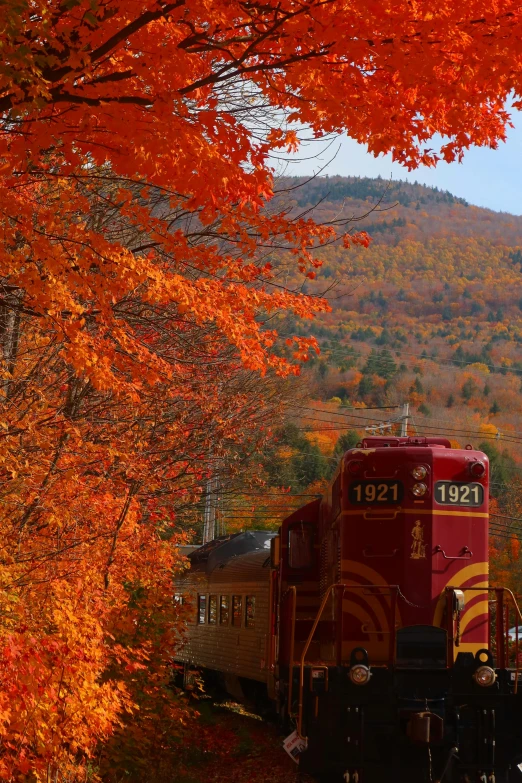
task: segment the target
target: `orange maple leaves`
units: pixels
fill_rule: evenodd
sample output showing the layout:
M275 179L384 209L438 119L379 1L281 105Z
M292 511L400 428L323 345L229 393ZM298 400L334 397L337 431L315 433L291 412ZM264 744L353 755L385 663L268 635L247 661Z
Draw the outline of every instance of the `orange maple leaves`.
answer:
M166 698L164 689L174 642L170 629L180 624L171 600L175 530L194 521L202 487L219 465L220 477L233 476L268 436L281 405L271 376L293 372L315 347L314 340L290 336L286 349L277 336L282 313L306 319L328 308L326 302L287 285L293 274L312 277L321 266L320 248L339 239L347 246L369 242L364 234L350 236L336 220L321 226L285 205L285 194L274 195L273 155L298 147L298 127L308 125L316 136L340 130L410 166L435 162L439 154L424 147L437 132L444 137L440 155L451 160L473 143L496 145L506 130L505 96L520 93L520 9L507 0L492 9L484 0L463 6L445 0L435 13L428 2L281 1L197 0L11 0L0 7L2 58L0 65L0 433L4 445L0 457L2 618L0 640L6 651L1 667L0 734L5 746L0 777L19 780L29 769L39 778L86 772L89 756L143 696L143 670L151 677L150 703Z

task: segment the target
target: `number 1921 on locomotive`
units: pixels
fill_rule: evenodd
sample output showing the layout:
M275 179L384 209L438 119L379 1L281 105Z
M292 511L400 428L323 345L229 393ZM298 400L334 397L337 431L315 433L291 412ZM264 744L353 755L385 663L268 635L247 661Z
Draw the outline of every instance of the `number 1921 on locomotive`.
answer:
M439 481L435 483L434 492L435 501L439 504L444 505L458 505L475 507L483 505L484 499L484 489L482 485L478 483L468 483L445 481Z
M364 504L383 503L392 504L401 502L404 495L404 487L401 481L384 481L362 481L352 483L349 488L349 502L352 504Z

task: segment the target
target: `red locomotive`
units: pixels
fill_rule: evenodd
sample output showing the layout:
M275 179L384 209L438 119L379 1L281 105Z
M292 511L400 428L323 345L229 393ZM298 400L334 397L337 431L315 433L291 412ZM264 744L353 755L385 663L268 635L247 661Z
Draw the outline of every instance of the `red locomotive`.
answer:
M231 691L265 685L282 718L301 738L300 768L318 777L354 783L419 783L427 781L499 783L522 780L522 664L519 671L518 632L510 635L509 628L522 623L514 595L504 587L490 587L488 580L488 461L486 455L471 448L455 449L443 438L369 437L344 455L326 494L290 515L268 543L268 534L248 533L217 540L194 553L192 567L178 589L192 594L197 609L180 660L222 672ZM222 619L222 601L229 607Z

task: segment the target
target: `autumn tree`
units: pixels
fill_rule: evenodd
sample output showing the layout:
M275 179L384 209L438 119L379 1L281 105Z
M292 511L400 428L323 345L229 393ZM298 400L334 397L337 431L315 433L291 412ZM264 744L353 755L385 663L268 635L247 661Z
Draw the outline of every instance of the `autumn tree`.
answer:
M520 94L520 9L505 0L493 9L482 0L469 7L445 1L436 11L424 1L415 5L314 0L253 3L120 0L10 0L1 6L0 123L0 313L2 454L0 458L2 559L0 698L3 779L83 780L96 746L144 702L160 704L181 620L171 600L173 572L181 566L174 550L183 507L199 497L214 462L234 476L242 454L252 453L269 434L267 406L256 399L253 373L271 378L296 371L316 345L314 338L289 332L282 345L276 329L281 312L305 319L328 309L325 301L288 284L290 269L302 282L317 275L321 249L339 240L345 247L368 244L365 234L346 234L346 219L319 224L275 197L274 158L300 144L296 128L307 126L316 137L340 131L410 167L459 158L472 143L494 146L506 135L505 97ZM436 133L444 139L438 151L428 146ZM172 722L181 715L169 701Z

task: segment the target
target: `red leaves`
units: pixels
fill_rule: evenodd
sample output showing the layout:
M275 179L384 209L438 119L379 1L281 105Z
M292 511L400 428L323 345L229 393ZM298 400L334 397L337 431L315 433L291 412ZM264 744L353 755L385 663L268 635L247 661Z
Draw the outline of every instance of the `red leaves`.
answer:
M1 6L0 134L0 272L2 303L0 401L4 434L0 465L3 628L0 634L0 737L7 749L0 762L0 778L18 779L29 767L43 777L74 777L94 751L137 708L145 717L142 724L130 720L121 733L154 749L155 737L144 727L185 719L165 689L178 617L171 604L172 572L179 564L173 551L172 523L192 525L199 494L215 463L236 477L244 443L251 454L269 435L273 409L261 398L276 374L296 373L317 346L313 338L288 338L285 357L276 331L280 313L308 319L329 309L324 299L299 293L303 278L314 279L325 247L341 239L345 247L369 244L366 233L340 234L335 222L322 226L294 212L290 192L275 199L272 154L298 149L296 122L318 137L340 130L410 166L458 157L472 143L495 145L509 120L502 108L506 95L522 91L522 66L517 55L522 12L511 0L502 0L494 15L485 0L470 7L445 0L437 9L423 0L412 17L411 3L320 1L297 5L290 1L247 6L238 0L165 3L145 9L141 1L36 0L27 4L12 1ZM445 139L439 153L426 146L437 133Z

